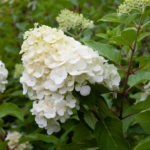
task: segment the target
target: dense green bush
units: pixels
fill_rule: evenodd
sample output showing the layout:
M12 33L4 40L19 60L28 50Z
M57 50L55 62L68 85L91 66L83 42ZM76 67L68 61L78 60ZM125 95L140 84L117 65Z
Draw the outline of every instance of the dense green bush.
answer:
M150 92L148 82L150 79L150 38L150 21L149 0L140 0L143 5L138 1L129 1L130 3L125 3L119 7L122 1L116 0L41 0L0 0L0 58L4 63L9 73L5 92L0 94L0 150L11 150L8 145L7 134L14 131L22 133L19 143L30 142L35 150L121 150L149 150L150 148ZM118 90L110 90L102 85L91 85L92 89L91 94L85 97L74 91L74 96L78 98L80 102L80 110L75 112L65 123L61 124L61 131L48 136L45 129L39 128L35 122L35 118L30 112L33 101L30 100L27 95L22 95L23 91L22 86L19 81L23 69L21 63L21 54L19 54L23 40L24 32L34 27L34 23L39 23L39 26L44 25L57 28L60 27L56 19L62 9L68 9L77 13L82 13L85 18L94 21L94 28L81 29L80 25L65 32L66 35L70 36L98 52L102 56L108 60L108 63L113 64L117 67L121 78L120 86ZM130 4L130 8L125 9ZM148 4L147 8L144 4ZM140 8L145 8L144 10Z

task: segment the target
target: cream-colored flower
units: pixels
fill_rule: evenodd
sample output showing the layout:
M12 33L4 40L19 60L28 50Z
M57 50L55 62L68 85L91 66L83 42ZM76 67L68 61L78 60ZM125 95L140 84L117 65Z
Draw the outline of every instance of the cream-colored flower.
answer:
M19 144L19 141L22 136L22 134L16 131L12 132L8 132L6 139L7 141L8 139L8 144L9 148L16 150L31 150L33 148L31 144L28 142L23 143Z
M88 19L84 18L85 17L81 14L76 13L67 9L63 9L65 10L61 10L60 14L58 15L56 19L59 25L59 28L64 31L67 31L71 29L80 28L80 29L93 28L94 26L94 25L93 21Z
M30 99L36 100L33 105L32 114L36 116L35 119L40 128L46 128L49 135L60 130L60 122L62 123L66 121L73 113L73 109L77 109L79 108L77 99L72 95L72 91L76 90L78 92L83 96L86 96L90 94L91 89L88 83L93 84L97 83L102 84L111 89L116 89L119 85L120 77L115 66L109 65L105 59L99 55L97 51L94 51L90 48L73 39L72 37L67 36L60 30L43 25L26 32L24 37L25 39L23 43L21 52L22 54L22 60L24 68L23 74L20 80L23 85L24 94L28 93Z
M0 92L3 93L4 92L6 87L4 86L8 83L7 79L8 75L8 71L5 67L4 63L1 61L0 62Z
M44 128L48 129L48 134L52 134L53 132L57 132L60 130L60 126L59 121L63 123L64 122L73 114L72 109L73 108L77 107L77 102L75 98L70 94L64 96L60 94L53 94L53 95L45 97L45 99L44 100L34 101L32 111L31 109L32 114L36 116L35 119L36 122L40 128Z

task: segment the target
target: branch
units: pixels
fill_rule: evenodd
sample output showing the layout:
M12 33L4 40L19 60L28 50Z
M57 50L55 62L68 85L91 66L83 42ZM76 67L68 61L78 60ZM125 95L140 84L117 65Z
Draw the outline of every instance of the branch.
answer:
M124 82L124 86L123 93L122 92L123 97L121 103L120 116L118 117L122 120L123 111L124 107L125 96L126 94L127 84L130 74L130 72L132 64L133 57L136 46L136 40L133 45L133 48L131 49L133 49L130 57L129 64L127 72L126 78Z
M129 87L126 91L125 94L126 94L135 86L133 86Z
M127 73L127 71L121 64L117 64L123 71Z
M124 103L126 94L130 89L131 88L127 89L127 84L129 77L131 74L130 75L132 64L132 62L136 46L137 42L137 37L132 47L129 45L130 48L132 52L131 53L131 54L128 65L128 69L126 75L125 81L124 82L124 86L122 94L122 98L120 112L120 116L119 117L121 121L123 119L123 115ZM141 16L138 28L137 29L137 33L136 33L138 37L138 35L141 27L142 21L142 14Z
M138 113L132 113L122 118L123 119L125 119Z
M139 67L132 71L130 74L133 74L141 69L143 66L141 67Z
M110 108L109 110L118 118L119 118L119 115L114 111L112 111L114 110Z
M118 91L111 91L109 92L116 93L122 95L122 93Z

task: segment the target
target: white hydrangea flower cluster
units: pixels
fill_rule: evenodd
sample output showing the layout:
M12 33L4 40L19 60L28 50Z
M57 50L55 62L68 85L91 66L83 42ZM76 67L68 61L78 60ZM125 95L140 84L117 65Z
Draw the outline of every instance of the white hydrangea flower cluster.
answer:
M33 147L32 146L29 142L26 142L19 144L19 141L22 136L22 134L16 131L12 132L8 132L6 139L6 140L10 141L8 143L9 148L15 150L32 150Z
M56 19L59 25L59 28L64 31L67 31L71 29L79 28L84 29L89 28L93 28L94 26L94 25L93 21L88 19L84 18L83 14L79 14L71 11L67 9L63 9L65 10L61 10L60 14L58 15Z
M1 61L0 62L0 92L3 93L4 92L6 87L4 86L8 83L7 79L8 75L8 71L5 67L4 63Z
M124 3L119 6L118 13L120 15L124 13L128 13L133 9L137 9L143 12L147 6L150 6L150 0L125 0Z
M78 91L82 96L86 96L90 94L91 89L88 83L92 84L96 83L103 84L109 88L110 90L117 89L120 81L120 77L115 66L113 65L109 65L103 57L99 56L97 51L94 51L90 48L84 45L70 37L67 36L60 30L43 25L26 32L24 37L25 39L23 43L21 52L24 69L23 75L20 80L23 85L24 94L28 93L29 97L34 100L32 114L36 116L35 119L40 128L46 128L49 135L60 130L60 126L59 122L64 123L73 113L73 109L79 109L79 105L77 100L72 94L72 90Z
M146 99L150 94L150 81L148 84L144 86L144 93L141 94L141 101L147 100Z

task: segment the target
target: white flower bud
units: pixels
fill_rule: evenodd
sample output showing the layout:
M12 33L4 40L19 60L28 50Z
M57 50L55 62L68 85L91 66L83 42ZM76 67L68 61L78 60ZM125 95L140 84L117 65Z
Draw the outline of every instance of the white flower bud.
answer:
M80 94L83 96L88 96L90 94L91 88L91 87L87 85L83 85L80 90Z

